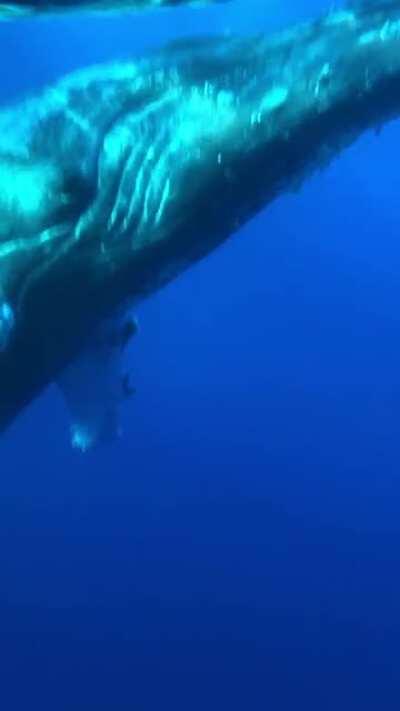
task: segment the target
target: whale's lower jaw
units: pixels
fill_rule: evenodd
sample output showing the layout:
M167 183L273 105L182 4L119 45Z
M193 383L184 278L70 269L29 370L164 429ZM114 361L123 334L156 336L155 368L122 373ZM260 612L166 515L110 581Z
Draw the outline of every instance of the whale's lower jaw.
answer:
M133 250L126 238L121 242L111 240L113 259L100 263L85 245L98 245L98 230L89 231L89 241L79 243L56 260L34 280L16 318L8 345L0 354L0 429L5 429L19 412L78 355L80 349L101 321L128 300L135 303L211 251L258 210L286 190L293 188L315 169L326 163L368 128L378 126L400 114L400 2L399 9L390 14L373 10L370 17L364 10L360 21L351 13L340 13L307 27L285 33L281 40L274 38L258 45L252 68L252 43L236 44L228 39L219 39L197 52L195 42L188 65L177 69L201 86L190 92L189 123L184 123L182 140L193 141L194 129L203 131L203 124L197 125L195 111L207 88L207 76L214 82L217 75L225 88L215 98L216 106L227 115L226 131L214 140L214 134L201 135L191 147L192 162L179 183L180 170L189 153L184 142L181 158L172 160L169 166L171 180L176 176L178 189L164 211L161 233L154 229L144 232ZM174 118L186 105L168 91L159 111L153 96L151 122L162 132L171 125L176 136ZM280 66L283 58L281 83L272 82L265 66ZM94 84L109 81L110 70L98 68ZM121 187L112 190L117 207L123 205ZM157 72L164 77L162 55L154 60ZM144 190L146 209L151 207L151 189ZM241 53L249 52L244 65L252 71L240 69ZM318 45L318 64L314 64L314 51L316 41ZM124 175L126 160L121 168L118 163L118 176ZM189 50L173 49L175 58ZM165 66L171 66L171 57L166 51ZM146 105L140 104L140 116L146 115ZM307 93L299 92L299 85L307 87ZM299 50L305 59L299 67ZM220 141L225 153L219 154ZM100 205L107 204L100 194Z

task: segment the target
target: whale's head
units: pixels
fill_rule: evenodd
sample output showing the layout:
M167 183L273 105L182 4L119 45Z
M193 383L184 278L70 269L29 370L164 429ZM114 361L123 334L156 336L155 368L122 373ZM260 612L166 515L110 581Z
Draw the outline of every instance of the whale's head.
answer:
M76 221L90 198L90 189L88 184L78 173L74 174L51 160L28 158L0 153L0 349L5 348L12 333L16 313L28 283L34 279L37 272L46 267L47 262L56 258L64 249Z
M63 184L63 175L56 165L48 161L23 160L11 155L0 155L0 243L8 243L8 248L13 249L12 241L19 237L23 238L25 235L38 233L51 226L58 212L67 206L70 199Z

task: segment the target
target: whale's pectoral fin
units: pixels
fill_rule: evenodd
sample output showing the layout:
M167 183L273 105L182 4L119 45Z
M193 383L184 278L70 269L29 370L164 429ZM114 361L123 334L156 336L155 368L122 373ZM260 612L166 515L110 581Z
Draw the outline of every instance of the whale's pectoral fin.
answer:
M62 392L71 416L71 440L72 446L85 452L98 443L112 441L120 436L119 411L121 402L136 392L131 384L129 374L121 370L123 350L132 337L137 333L138 325L135 318L118 316L102 323L77 359L67 366L58 379L57 383Z

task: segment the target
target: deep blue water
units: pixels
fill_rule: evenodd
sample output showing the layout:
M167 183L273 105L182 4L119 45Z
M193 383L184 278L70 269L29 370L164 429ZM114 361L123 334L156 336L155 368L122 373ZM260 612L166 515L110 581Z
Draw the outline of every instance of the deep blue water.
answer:
M203 711L248 710L398 711L400 704L399 641L400 625L400 278L398 171L399 123L393 123L378 137L368 134L298 193L281 198L218 251L140 307L141 334L128 353L139 395L124 408L124 440L82 457L69 449L66 412L56 389L50 389L26 411L1 443L0 516L0 704L2 711ZM172 36L197 31L277 26L325 7L324 0L302 3L295 10L256 0L251 18L244 0L235 7L118 19L77 19L0 26L1 98L4 102L87 63L128 55Z

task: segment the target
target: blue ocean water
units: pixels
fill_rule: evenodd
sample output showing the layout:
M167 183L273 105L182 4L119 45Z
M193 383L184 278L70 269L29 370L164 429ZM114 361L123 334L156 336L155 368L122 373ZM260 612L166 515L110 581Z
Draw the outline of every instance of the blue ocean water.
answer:
M52 387L24 413L1 442L0 523L0 707L6 711L161 711L248 710L398 711L400 701L398 636L400 631L400 415L399 336L400 272L398 170L399 123L393 122L378 136L367 134L323 172L310 179L299 193L282 197L238 233L226 245L141 306L137 311L142 331L127 353L139 393L123 410L124 439L81 457L69 448L66 413L58 392ZM81 65L130 55L179 35L210 31L271 29L326 9L326 0L281 1L239 0L232 6L118 18L74 18L0 25L0 100L7 103Z

